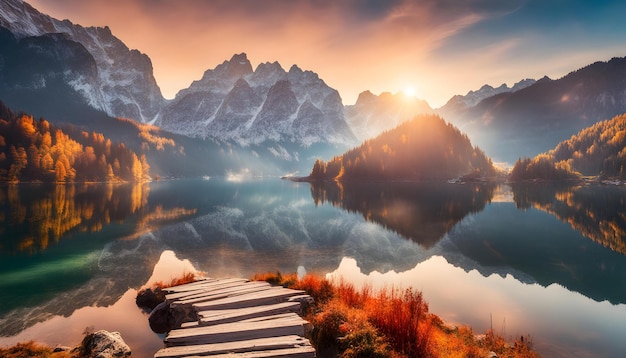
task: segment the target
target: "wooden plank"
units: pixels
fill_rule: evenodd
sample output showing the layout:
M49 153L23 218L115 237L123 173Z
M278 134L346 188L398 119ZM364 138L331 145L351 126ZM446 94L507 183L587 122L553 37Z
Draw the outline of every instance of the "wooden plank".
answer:
M200 326L208 325L212 325L228 323L264 316L290 312L297 312L300 308L300 302L284 302L282 303L246 308L237 309L202 311L198 312L199 322Z
M315 349L312 347L299 347L295 348L290 348L284 349L263 351L240 353L230 353L214 355L210 356L213 358L271 358L273 357L278 358L282 357L297 358L315 358L316 356ZM196 358L202 356L188 356L188 358Z
M202 278L189 283L168 287L163 289L166 290L180 288L184 288L191 287L197 285L207 284L207 283L219 281L219 279L211 278Z
M214 309L223 309L244 308L256 306L283 302L291 296L301 295L305 293L304 291L288 289L280 287L273 287L272 289L247 294L219 299L207 302L193 304L193 307L198 311Z
M307 301L314 302L314 300L311 296L307 294L302 294L304 295L299 295L290 297L289 300L291 302L298 302Z
M308 339L295 335L283 336L222 343L170 347L159 350L154 356L156 358L173 358L186 357L190 355L196 355L203 356L227 353L238 353L281 349L311 346Z
M165 339L167 346L197 344L222 343L232 341L248 340L258 338L266 338L278 336L295 335L304 336L304 326L309 323L296 314L289 318L285 318L256 322L254 324L237 322L224 324L213 326L201 326L193 328L178 329L170 331Z
M204 288L215 287L227 285L231 285L244 282L248 282L249 280L241 278L227 278L213 281L211 280L206 280L209 282L195 282L187 284L176 286L170 287L163 290L171 293L197 290L201 287Z
M232 289L236 289L237 287L250 286L269 285L269 283L262 281L251 281L247 282L237 282L232 284L220 286L211 286L205 287L199 286L198 289L191 291L187 291L172 293L165 295L165 299L169 301L180 300L207 293L224 290Z
M183 322L180 327L181 328L190 328L199 326L199 322L197 321L191 321L187 322Z
M170 293L179 292L191 291L208 288L208 289L213 288L224 286L232 285L236 285L244 282L248 282L249 280L241 278L226 278L228 279L210 280L199 282L195 282L178 286L174 286L166 289Z
M181 301L219 293L235 292L249 288L258 287L272 287L268 282L254 281L256 282L245 282L243 283L239 282L233 285L229 285L214 287L210 287L206 288L202 287L198 290L190 291L179 292L166 295L166 300L171 302L177 300Z
M253 293L271 289L275 287L268 284L263 285L261 284L256 284L252 286L231 287L225 290L218 290L214 292L206 292L197 294L192 297L185 297L180 300L173 301L172 304L188 305L220 299L224 298L231 297Z
M281 313L283 314L270 315L266 316L256 317L239 321L237 322L244 323L252 323L265 321L272 320L291 319L294 318L294 315L300 318L297 314L293 313Z

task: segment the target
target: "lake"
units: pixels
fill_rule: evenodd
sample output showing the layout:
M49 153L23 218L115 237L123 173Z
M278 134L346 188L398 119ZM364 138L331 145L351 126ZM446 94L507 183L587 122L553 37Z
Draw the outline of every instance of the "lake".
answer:
M626 232L626 188L595 185L503 184L393 183L307 184L268 178L234 177L176 180L137 184L92 184L62 185L28 184L0 185L0 346L31 339L51 344L75 345L86 331L102 329L120 331L136 356L150 356L162 346L162 336L150 332L146 314L133 305L137 290L153 281L166 280L187 271L200 270L213 277L233 276L248 277L260 271L307 272L345 278L358 285L367 283L375 287L411 286L422 291L432 311L449 323L470 325L480 334L491 328L509 338L531 334L535 348L546 357L617 357L626 352Z

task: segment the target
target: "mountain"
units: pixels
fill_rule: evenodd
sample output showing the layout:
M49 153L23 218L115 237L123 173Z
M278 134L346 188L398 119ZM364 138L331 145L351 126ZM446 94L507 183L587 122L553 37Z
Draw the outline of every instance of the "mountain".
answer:
M299 158L328 157L356 142L344 119L341 99L337 91L329 87L313 72L302 70L295 65L286 73L277 62L260 64L254 72L244 53L210 71L171 101L164 100L153 76L150 59L136 50L130 50L106 28L82 27L67 20L59 21L39 12L21 0L7 0L0 4L0 99L14 110L27 112L35 118L44 117L56 125L78 126L74 130L95 131L125 143L135 152L145 154L155 174L168 176L215 175L249 170L257 174L280 174L308 169L308 164ZM147 123L157 123L176 133L169 133ZM165 146L147 142L146 138L155 139L157 143L175 143ZM209 116L212 120L208 126L204 121ZM129 118L138 122L122 120L118 118Z
M243 146L271 141L285 143L297 143L304 147L308 147L315 143L324 143L346 145L354 143L355 139L343 116L343 105L338 92L330 87L313 72L305 71L294 65L288 71L284 70L278 62L260 64L254 70L245 53L235 55L215 68L207 70L201 79L193 82L189 88L181 90L171 102L165 107L155 124L167 130L192 137L211 138L234 141Z
M516 162L511 174L512 180L523 180L539 178L544 179L561 179L571 177L578 177L578 173L589 176L600 176L608 178L626 179L626 113L612 119L599 122L581 131L569 139L558 144L553 150L539 155L532 160L528 158L521 159Z
M499 87L495 88L487 84L482 86L481 88L475 91L471 90L465 95L455 95L442 107L438 109L438 112L445 116L449 113L470 108L475 106L483 100L490 97L503 93L509 93L517 91L532 85L536 82L534 79L525 79L516 83L511 87L505 84L500 85Z
M346 119L355 135L360 141L372 138L385 131L395 127L419 114L432 113L433 111L426 101L414 97L410 97L400 93L394 94L387 92L382 93L378 96L368 91L363 91L359 96L355 104L351 106L345 106L344 112Z
M59 54L72 62L68 67L73 65L89 67L89 71L58 72L53 67L43 73L53 75L80 95L89 106L102 111L111 116L132 118L144 122L153 120L164 105L165 101L154 78L150 58L136 50L130 50L123 42L113 35L108 27L83 27L66 20L61 21L41 13L22 0L3 0L0 4L0 26L10 32L22 49L43 53L54 51L45 42L55 40ZM27 83L19 83L20 90L31 89L36 90L47 86L46 76L40 76ZM0 61L0 68L5 72L9 72L4 63ZM71 52L85 52L73 57ZM16 64L25 68L27 64ZM7 55L3 48L3 57ZM78 45L82 46L85 51L81 50ZM9 36L4 32L3 37Z
M483 100L473 107L445 113L446 119L455 124L496 160L513 162L521 156L531 157L548 150L561 141L600 120L607 119L626 112L626 58L614 58L607 62L597 62L570 73L562 78L555 80L545 77L527 87L514 92L501 93Z
M474 148L466 135L462 134L459 130L436 115L420 115L391 130L387 131L355 148L325 163L320 160L316 161L310 175L307 179L312 181L321 180L433 180L448 179L464 175L483 176L492 176L496 174L491 161L478 147Z

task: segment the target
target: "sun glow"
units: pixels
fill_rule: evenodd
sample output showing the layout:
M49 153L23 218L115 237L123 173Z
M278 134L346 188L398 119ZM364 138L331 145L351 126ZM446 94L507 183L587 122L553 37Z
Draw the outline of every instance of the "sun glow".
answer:
M406 86L403 91L404 95L407 97L415 97L416 95L416 90L414 86Z

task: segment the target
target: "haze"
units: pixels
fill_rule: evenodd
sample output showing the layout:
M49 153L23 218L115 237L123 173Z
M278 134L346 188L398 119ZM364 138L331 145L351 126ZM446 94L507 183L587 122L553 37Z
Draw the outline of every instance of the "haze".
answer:
M626 1L501 0L422 0L364 1L302 0L289 1L271 0L204 0L190 1L168 0L28 0L34 7L59 19L67 19L84 26L109 26L114 34L128 45L150 56L156 78L165 97L171 98L180 90L201 77L204 71L228 59L235 53L246 52L255 67L260 62L279 61L286 70L293 64L318 73L330 86L339 90L345 104L353 104L361 91L369 90L377 94L384 91L397 92L410 88L417 97L426 99L432 107L440 107L454 94L464 94L487 83L496 86L506 82L509 86L524 78L559 77L574 69L596 61L624 55Z

